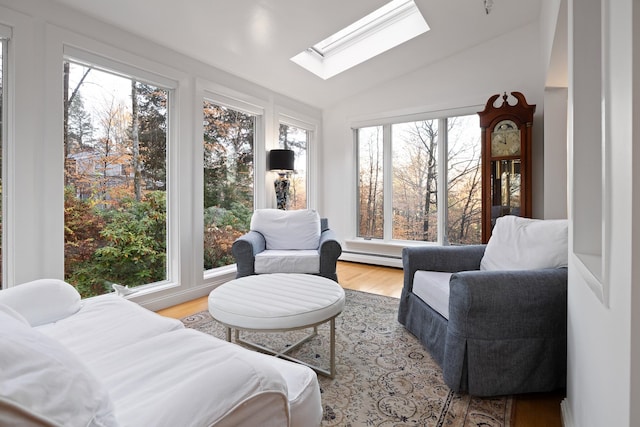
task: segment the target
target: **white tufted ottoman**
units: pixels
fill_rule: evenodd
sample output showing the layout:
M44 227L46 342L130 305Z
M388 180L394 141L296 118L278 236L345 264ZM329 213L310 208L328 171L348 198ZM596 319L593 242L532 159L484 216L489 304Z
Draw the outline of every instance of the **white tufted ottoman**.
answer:
M345 294L341 286L332 280L319 276L304 274L291 274L278 273L247 276L227 282L212 291L208 299L208 306L212 317L227 327L227 340L231 342L231 329L235 329L236 341L276 356L309 366L317 372L333 378L335 374L335 318L342 312L345 302ZM330 321L330 369L328 370L305 363L286 354L317 335L317 326ZM314 327L312 333L294 344L281 351L275 351L260 345L242 340L239 335L239 330L258 331L283 331L308 328Z

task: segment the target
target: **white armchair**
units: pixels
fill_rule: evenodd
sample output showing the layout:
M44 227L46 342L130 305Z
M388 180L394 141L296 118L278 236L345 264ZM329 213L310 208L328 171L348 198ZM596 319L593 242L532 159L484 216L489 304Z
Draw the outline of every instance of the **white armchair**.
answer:
M316 274L337 281L336 266L337 260L341 253L341 247L336 238L335 233L328 228L327 218L320 218L317 212L312 210L299 210L287 211L275 209L257 209L252 216L250 231L236 240L231 248L237 264L237 278L255 274L278 273L293 273Z

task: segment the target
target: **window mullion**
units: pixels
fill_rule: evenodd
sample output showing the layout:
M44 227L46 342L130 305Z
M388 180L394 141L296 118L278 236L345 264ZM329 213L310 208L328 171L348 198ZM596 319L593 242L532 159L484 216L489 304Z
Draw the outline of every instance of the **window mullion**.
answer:
M440 178L437 185L438 201L438 215L437 242L442 245L448 245L447 230L448 206L448 158L448 120L445 118L440 118L438 125L439 132L438 137L438 175Z
M384 221L383 238L384 241L391 241L393 238L393 168L392 159L392 132L391 125L383 125L383 132L383 188Z

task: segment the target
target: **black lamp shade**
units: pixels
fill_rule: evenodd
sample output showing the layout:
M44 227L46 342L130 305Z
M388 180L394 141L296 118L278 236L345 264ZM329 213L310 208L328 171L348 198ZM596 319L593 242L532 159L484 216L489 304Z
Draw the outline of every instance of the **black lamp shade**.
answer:
M269 156L269 170L285 170L294 171L294 160L295 156L293 150L283 149L275 149L270 151Z

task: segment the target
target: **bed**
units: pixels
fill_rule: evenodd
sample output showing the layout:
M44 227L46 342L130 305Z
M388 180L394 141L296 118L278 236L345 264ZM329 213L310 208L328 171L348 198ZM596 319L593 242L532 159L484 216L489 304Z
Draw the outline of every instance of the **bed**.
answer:
M251 351L203 333L185 328L179 320L162 317L114 294L82 300L73 287L63 281L46 279L27 283L0 292L0 365L0 425L132 426L311 426L320 424L322 411L317 375L307 367Z

